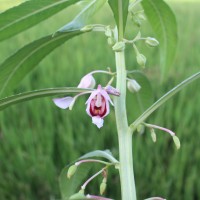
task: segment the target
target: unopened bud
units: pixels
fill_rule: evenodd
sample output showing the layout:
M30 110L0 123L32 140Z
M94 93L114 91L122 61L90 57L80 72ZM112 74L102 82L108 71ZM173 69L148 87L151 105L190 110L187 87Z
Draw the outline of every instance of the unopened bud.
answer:
M180 146L180 141L178 137L177 136L173 136L173 140L175 144L177 149L181 149L180 148L181 144Z
M75 165L71 165L73 166L70 166L67 173L67 177L70 179L75 173L77 169L77 166Z
M111 37L112 35L112 31L109 26L107 28L106 26L105 34L107 37Z
M108 45L113 46L115 43L115 41L113 37L108 37L107 39Z
M123 42L119 42L115 43L115 44L112 48L114 51L119 52L123 51L125 48L125 43Z
M94 88L96 83L95 79L94 78L91 74L88 74L84 76L81 80L78 86L76 87L81 88Z
M136 80L133 79L129 79L127 83L127 88L128 88L130 92L134 93L139 91L141 88L141 87Z
M115 88L110 85L109 85L105 87L106 92L109 94L116 96L120 96L120 94L119 90Z
M153 142L156 142L156 134L153 128L150 129L151 135Z
M137 130L139 134L143 134L145 129L145 126L142 124L140 124L137 126Z
M159 43L155 38L147 37L145 41L146 45L150 47L155 47L159 45Z
M92 31L93 27L93 25L86 25L88 26L84 26L84 27L80 29L80 31L85 32L87 32Z
M137 62L141 67L145 67L146 61L146 57L142 54L138 53L136 57Z
M105 191L107 186L106 182L102 182L100 186L100 193L101 195L104 194Z

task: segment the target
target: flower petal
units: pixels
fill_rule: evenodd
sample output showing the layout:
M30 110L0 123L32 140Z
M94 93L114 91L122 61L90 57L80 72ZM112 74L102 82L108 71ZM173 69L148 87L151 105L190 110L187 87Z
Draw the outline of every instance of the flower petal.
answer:
M93 116L95 117L92 117L92 123L93 123L99 128L101 128L103 125L104 120L101 118L97 116Z
M81 88L94 88L96 83L95 79L94 78L91 74L88 74L84 76L81 80L78 86L76 87Z
M73 102L74 98L69 96L70 97L58 98L53 99L53 101L55 104L57 106L62 109L65 109L69 107L72 102Z
M116 96L120 96L120 94L119 90L115 88L110 85L109 85L105 87L106 92L109 94Z

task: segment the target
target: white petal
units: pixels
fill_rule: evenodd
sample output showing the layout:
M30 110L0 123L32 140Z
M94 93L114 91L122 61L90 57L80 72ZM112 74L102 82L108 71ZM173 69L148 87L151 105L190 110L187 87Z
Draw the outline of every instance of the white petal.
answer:
M92 117L92 123L93 123L99 128L101 128L103 125L104 120L102 118L95 116L96 117Z
M64 109L68 108L73 101L75 99L72 97L66 97L62 98L57 98L53 99L53 101L57 107L58 106L60 108Z
M81 80L78 86L76 87L81 88L94 88L96 83L95 79L94 78L91 74L88 74L84 76Z

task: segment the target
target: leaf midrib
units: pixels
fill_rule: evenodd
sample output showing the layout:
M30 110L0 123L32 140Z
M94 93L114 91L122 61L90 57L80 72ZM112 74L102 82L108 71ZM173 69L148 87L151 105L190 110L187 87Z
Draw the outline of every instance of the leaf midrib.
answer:
M38 47L33 51L29 52L31 53L29 54L20 61L16 67L14 67L12 71L6 79L6 80L1 88L0 93L0 97L2 94L2 93L4 90L6 86L12 77L20 67L23 62L24 62L31 56L36 52L37 52L37 50L42 48L47 45L59 39L66 37L66 35L62 35L62 36L55 38L55 40L52 40L54 39L48 41L48 42L43 44Z
M163 22L162 18L159 11L157 9L153 2L150 0L148 0L149 2L152 6L157 14L158 14L160 23L161 24L161 28L164 36L163 39L164 45L167 49L167 40L166 37L167 39L166 35L167 37L166 33L166 29Z
M52 4L44 7L36 11L31 12L31 14L28 14L22 17L21 17L13 22L10 23L5 25L1 28L0 27L0 31L1 31L13 25L14 24L15 24L25 19L26 18L27 18L35 14L42 12L43 10L47 10L52 7L66 2L70 0L65 0L55 3Z

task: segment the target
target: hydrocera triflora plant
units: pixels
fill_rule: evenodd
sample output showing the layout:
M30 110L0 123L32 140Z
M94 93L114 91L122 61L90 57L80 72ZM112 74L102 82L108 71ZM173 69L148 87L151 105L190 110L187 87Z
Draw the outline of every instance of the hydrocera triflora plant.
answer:
M118 90L114 88L110 85L108 85L103 88L99 83L98 88L90 92L84 92L80 93L73 97L69 96L62 98L56 98L52 100L55 104L55 105L63 109L67 109L68 108L71 110L76 100L79 96L91 93L87 101L86 102L87 106L86 111L88 115L92 118L92 122L99 128L103 127L104 117L105 117L109 114L110 110L110 104L113 105L113 103L110 97L109 98L109 94L117 96L121 95L120 94ZM81 80L77 87L80 88L89 88L93 89L95 86L96 82L93 76L92 77L92 73L110 73L108 72L98 70L100 71L94 71L84 76ZM111 80L108 84L112 83L113 77Z
M92 72L83 77L76 88L54 88L28 92L4 98L0 100L0 109L21 101L52 95L61 95L72 92L79 93L73 97L69 96L62 98L57 98L53 100L56 105L63 109L67 108L72 109L75 102L78 97L84 94L90 94L87 104L86 112L92 117L92 121L100 128L103 124L104 117L109 113L109 107L112 102L109 95L115 95L113 102L115 110L115 114L119 147L119 162L109 154L102 154L112 162L106 163L102 161L95 161L105 165L102 169L90 178L82 185L79 193L72 196L71 199L90 199L109 200L109 198L93 195L85 195L84 192L86 185L99 174L104 174L102 183L100 187L100 196L104 193L107 183L107 172L109 167L112 166L119 170L121 187L121 200L137 200L136 193L133 165L132 136L135 131L143 132L145 127L149 128L154 143L156 140L155 128L169 133L172 137L178 149L180 147L180 143L174 132L168 129L155 125L144 123L151 114L170 98L188 84L200 77L200 73L195 74L184 81L167 93L153 104L148 105L130 125L128 123L128 118L126 110L126 84L130 92L137 96L143 91L148 92L139 80L127 77L127 72L125 60L125 51L127 44L132 45L135 53L135 64L141 66L140 71L145 73L144 69L146 65L147 61L146 57L138 47L136 43L143 41L149 47L155 47L160 44L154 37L143 37L139 31L132 39L125 38L125 33L128 15L131 15L133 23L140 27L143 20L148 19L160 42L161 58L161 65L162 76L166 74L168 68L172 63L176 48L177 40L177 28L175 17L167 4L162 0L94 0L88 0L81 3L83 7L73 20L58 30L55 34L44 37L30 43L6 59L0 66L1 70L0 77L0 95L2 95L6 88L14 86L29 72L47 55L55 48L74 37L79 36L91 31L103 32L107 38L108 43L115 54L116 72L104 71L100 70ZM59 1L48 0L35 2L36 1L27 1L19 6L10 10L0 14L3 22L0 32L0 40L8 38L36 24L59 11L81 1L79 0L67 0ZM95 24L87 24L88 20L93 18L92 16L108 2L111 9L115 23L113 27L109 25ZM98 85L97 89L93 89L95 86L94 73L103 73L112 75L111 79L105 87ZM93 152L79 162L92 162L86 158L97 157L101 157L102 153ZM78 163L69 168L68 177L71 177L76 171ZM142 98L138 103L132 105L133 113L137 107L142 107ZM63 199L68 199L70 195L61 191ZM116 89L110 85L115 77L116 79ZM160 200L163 198L157 197L153 197L148 200ZM32 23L28 23L30 18L34 19ZM137 5L141 3L142 11L140 6ZM31 8L32 12L28 9L23 8ZM136 68L133 63L132 68ZM86 90L81 88L91 88ZM25 12L19 12L20 9ZM73 55L77 52L73 51ZM66 173L64 177L66 181ZM132 33L137 30L136 28Z
M117 96L115 98L120 98L120 91L117 89L111 86L113 81L116 76L116 72L111 72L110 69L107 71L99 70L93 71L85 75L81 80L77 87L80 88L91 89L91 91L85 91L78 94L73 97L69 96L62 98L56 98L52 101L59 107L63 109L69 108L71 110L77 98L83 95L90 95L86 102L86 111L88 115L92 118L92 123L96 125L99 128L103 127L104 119L110 112L110 104L114 106L113 102L109 95ZM83 163L95 162L97 163L106 164L103 168L91 177L82 185L80 191L72 195L69 199L86 199L111 200L110 198L94 195L89 194L85 195L85 189L88 184L96 177L101 174L103 175L103 179L100 185L100 195L103 195L105 193L107 185L107 173L110 166L115 166L115 168L120 170L119 166L119 162L115 160L111 163L93 159L86 159L84 160L80 160L73 165L69 167L67 177L70 178L75 174L79 165ZM168 129L155 125L145 123L141 121L136 127L137 131L140 133L144 132L144 128L146 127L150 129L151 135L153 142L156 142L156 134L154 129L159 129L168 133L172 136L174 142L178 150L180 147L180 143L178 138L175 133ZM135 79L128 76L133 73L133 78L135 71L126 71L125 79L127 83L126 85L128 90L132 93L137 93L141 91L142 87L139 82ZM96 82L93 76L96 73L101 73L111 75L111 79L108 82L104 88L99 83L96 89L94 89ZM159 197L152 197L151 200L164 200L163 198ZM130 127L130 131L134 131Z

